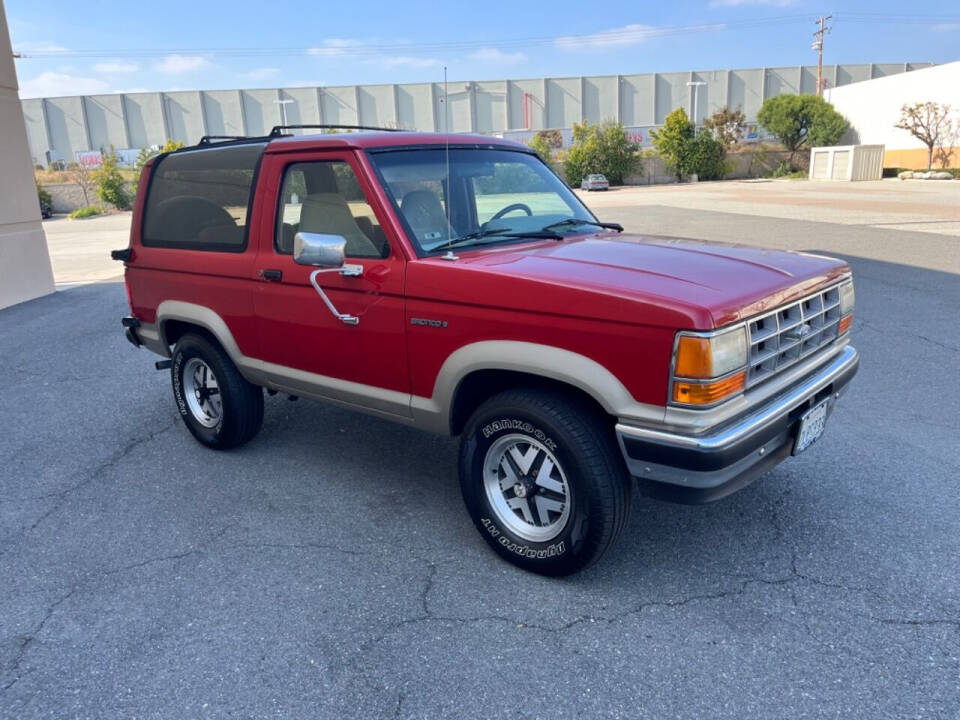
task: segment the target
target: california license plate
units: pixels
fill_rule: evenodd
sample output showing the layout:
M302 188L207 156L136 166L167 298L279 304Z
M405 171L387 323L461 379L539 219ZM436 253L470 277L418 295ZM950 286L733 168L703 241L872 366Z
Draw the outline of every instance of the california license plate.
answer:
M829 398L824 400L807 411L801 417L798 431L792 455L797 455L808 448L823 435L826 420Z

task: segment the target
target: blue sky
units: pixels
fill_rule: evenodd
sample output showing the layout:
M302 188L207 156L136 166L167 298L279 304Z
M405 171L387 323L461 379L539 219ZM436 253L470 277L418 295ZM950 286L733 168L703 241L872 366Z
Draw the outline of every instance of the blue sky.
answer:
M826 40L825 63L929 61L941 63L960 59L960 1L915 0L909 3L882 0L837 2L820 7L801 0L700 0L695 2L554 0L550 3L490 0L476 2L402 3L391 0L340 2L184 1L103 3L50 0L40 8L35 0L7 0L6 8L14 49L32 57L16 61L22 97L31 97L148 90L203 89L439 81L447 64L450 80L652 72L805 64L817 62L810 47L815 15L834 13L833 30Z

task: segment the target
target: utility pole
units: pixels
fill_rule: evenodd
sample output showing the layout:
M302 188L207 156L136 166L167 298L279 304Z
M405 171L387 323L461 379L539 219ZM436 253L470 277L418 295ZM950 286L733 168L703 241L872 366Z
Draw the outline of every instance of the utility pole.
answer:
M817 96L822 96L823 82L822 72L823 62L823 49L824 35L830 32L831 28L826 26L826 22L832 18L832 15L818 17L815 21L819 26L819 29L814 32L814 40L811 48L818 52L817 89Z

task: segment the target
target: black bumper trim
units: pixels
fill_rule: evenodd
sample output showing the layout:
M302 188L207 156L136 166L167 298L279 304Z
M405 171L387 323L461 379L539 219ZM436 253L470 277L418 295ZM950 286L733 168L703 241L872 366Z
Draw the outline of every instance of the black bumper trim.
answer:
M832 382L785 415L755 432L726 447L715 449L691 448L680 448L629 436L623 438L624 449L628 457L639 462L649 462L690 471L707 472L723 469L741 460L775 438L786 433L794 436L797 422L805 410L834 393L838 393L852 380L858 369L858 363L854 363Z

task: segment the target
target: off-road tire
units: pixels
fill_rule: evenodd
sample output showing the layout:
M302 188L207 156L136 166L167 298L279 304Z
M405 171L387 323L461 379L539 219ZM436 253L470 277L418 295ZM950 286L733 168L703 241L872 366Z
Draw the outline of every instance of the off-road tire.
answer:
M501 393L484 402L469 419L461 439L459 462L461 488L466 507L480 533L497 553L516 566L544 575L559 576L575 573L597 561L614 543L628 522L632 501L632 483L616 443L612 420L586 401L554 391L538 389L513 389ZM516 533L552 532L553 523L537 529L515 508L516 520L495 506L498 491L510 483L505 465L510 450L500 453L502 447L517 448L514 458L539 446L541 457L556 459L560 473L552 483L558 488L563 477L569 511L564 523L561 511L555 511L556 535L539 541ZM520 492L564 497L564 493L546 494L528 470L524 482L538 487ZM501 491L506 503L518 501L513 489ZM536 507L528 506L536 523ZM498 470L491 469L502 455ZM513 463L511 473L522 468ZM527 445L522 437L531 438Z
M172 353L171 376L173 392L177 407L188 429L201 444L216 449L229 449L245 444L259 432L263 422L264 406L262 388L250 383L242 377L233 362L219 344L200 334L186 334L176 344ZM191 409L187 396L189 386L185 384L185 371L194 359L204 363L212 372L218 386L221 410L214 426L205 426Z

